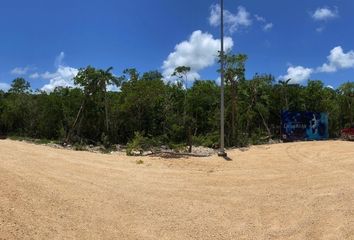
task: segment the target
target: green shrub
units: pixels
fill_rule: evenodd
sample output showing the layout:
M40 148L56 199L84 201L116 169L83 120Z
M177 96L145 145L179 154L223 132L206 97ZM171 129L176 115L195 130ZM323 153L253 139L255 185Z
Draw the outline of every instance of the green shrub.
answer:
M250 144L251 139L249 138L247 133L243 132L244 133L239 133L237 136L236 140L236 144L233 146L240 147L248 147Z
M186 150L186 144L177 144L171 143L170 145L169 143L169 148L177 152L182 152Z
M250 138L252 145L258 145L267 143L269 140L269 138L268 138L266 133L261 131L262 130L257 129L253 134L252 132L251 139Z
M86 144L82 144L77 142L77 144L76 142L73 146L73 149L76 151L85 151L86 150L85 145Z
M111 148L111 143L109 139L109 136L107 135L104 134L106 133L102 133L101 138L102 146L103 144L104 148L109 149Z
M219 134L217 133L213 133L209 134L201 136L193 136L192 143L193 141L193 145L198 146L200 146L214 148L218 145L219 139Z
M47 139L35 139L34 142L36 144L40 144L40 145L44 144L48 144L52 142L51 141Z
M151 150L154 146L155 147L159 146L161 142L160 142L158 138L152 138L146 137L142 134L144 133L136 132L135 133L134 138L128 142L127 147L127 155L132 155L133 152L136 151L142 152L147 150Z

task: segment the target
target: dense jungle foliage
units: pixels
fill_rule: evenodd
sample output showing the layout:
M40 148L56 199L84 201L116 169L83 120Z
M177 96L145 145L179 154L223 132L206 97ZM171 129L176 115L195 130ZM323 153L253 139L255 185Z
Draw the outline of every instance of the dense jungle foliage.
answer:
M137 138L149 139L147 144L174 145L202 145L216 148L219 141L220 88L214 81L204 80L196 80L186 88L186 82L192 83L188 76L189 67L180 66L173 75L177 79L176 83L166 83L158 70L140 74L134 69L124 70L122 76L117 77L110 73L112 69L102 70L90 66L80 70L74 81L76 88L57 88L52 92L32 91L30 85L25 79L17 78L12 82L11 89L7 92L0 91L0 135L11 135L43 139L58 140L64 142L92 144L125 144ZM331 137L338 137L341 128L353 124L354 104L354 82L348 82L335 89L327 87L319 80L309 80L306 85L292 84L290 80L277 82L271 75L257 74L251 79L245 79L245 67L246 55L226 55L225 74L225 104L226 108L225 123L225 142L227 146L242 146L261 143L280 138L281 110L328 112L329 116L329 132ZM116 85L120 90L114 92L106 90L108 85Z

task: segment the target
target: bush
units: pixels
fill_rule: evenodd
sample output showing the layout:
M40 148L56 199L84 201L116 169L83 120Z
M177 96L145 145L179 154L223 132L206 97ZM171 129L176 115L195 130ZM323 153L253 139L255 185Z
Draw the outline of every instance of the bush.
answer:
M218 146L219 138L219 134L217 133L213 133L202 136L193 136L192 143L193 141L193 145L197 146L201 146L205 147L214 148L217 146Z
M51 140L45 139L36 139L32 141L36 144L44 145L42 144L48 144L52 142Z
M76 142L73 146L73 149L76 151L85 151L86 149L85 145L86 146L87 145L80 143Z
M238 135L236 140L237 142L238 143L234 146L241 147L248 147L250 144L250 140L247 134L248 133L242 133Z
M102 133L101 138L102 146L103 144L104 148L109 149L111 148L111 143L109 139L109 136L105 135L105 133Z
M171 143L170 145L169 143L169 148L177 152L184 152L186 149L186 144L177 144Z
M258 145L267 143L269 140L269 139L266 134L267 133L260 131L258 128L253 134L252 132L251 139L250 138L252 145Z
M137 160L136 163L137 164L139 165L144 164L144 161L142 160Z
M134 138L128 142L127 149L127 155L133 155L134 150L135 151L139 151L141 154L143 151L150 150L154 147L156 147L160 145L160 142L158 138L152 138L146 137L142 134L144 133L135 132Z

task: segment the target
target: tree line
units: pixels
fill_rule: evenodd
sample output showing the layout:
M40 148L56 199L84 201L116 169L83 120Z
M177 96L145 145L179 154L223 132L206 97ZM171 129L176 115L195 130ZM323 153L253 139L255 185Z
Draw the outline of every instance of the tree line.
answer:
M75 88L59 87L49 93L40 90L32 91L29 82L22 78L15 78L8 92L0 91L0 135L12 135L43 139L58 140L62 142L109 145L114 144L126 144L137 138L149 139L153 143L163 145L200 145L217 148L219 142L220 88L213 80L197 80L187 89L189 66L179 66L172 75L178 80L174 83L165 82L160 72L151 71L140 74L136 69L127 69L118 77L112 74L112 69L99 69L89 66L80 70L74 80ZM282 110L326 112L329 114L329 129L330 137L338 137L342 128L353 124L354 106L354 82L347 82L335 89L327 87L319 80L309 80L306 85L292 84L290 80L276 81L271 74L256 74L250 79L245 78L245 63L248 57L243 54L227 54L225 58L225 145L230 146L244 146L250 144L257 144L280 138L281 114ZM107 85L116 85L120 91L107 91Z

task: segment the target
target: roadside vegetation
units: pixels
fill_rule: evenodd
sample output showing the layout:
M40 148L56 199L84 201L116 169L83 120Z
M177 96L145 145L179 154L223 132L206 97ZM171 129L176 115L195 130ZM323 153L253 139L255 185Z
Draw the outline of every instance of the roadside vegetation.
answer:
M85 145L101 145L108 149L115 144L127 145L127 152L141 151L165 145L171 148L191 147L195 145L217 148L219 140L219 109L220 87L212 80L195 80L192 85L188 75L189 67L181 66L175 70L176 83L165 83L159 71L140 73L135 69L127 69L118 77L112 74L111 68L102 70L89 66L80 70L74 81L76 88L57 88L51 93L31 89L29 82L22 78L17 78L12 82L11 89L7 92L0 91L0 134L22 138L47 139L42 141L55 141L76 146L80 149ZM228 147L238 147L268 142L280 138L280 114L282 110L328 112L330 137L339 137L340 129L353 124L354 106L354 82L348 82L335 89L326 86L319 80L309 80L306 85L290 84L290 81L276 81L271 74L257 74L249 80L245 78L245 63L248 56L241 54L226 56L226 89L225 104L226 108L225 131L225 142ZM108 86L118 87L120 91L107 91Z

